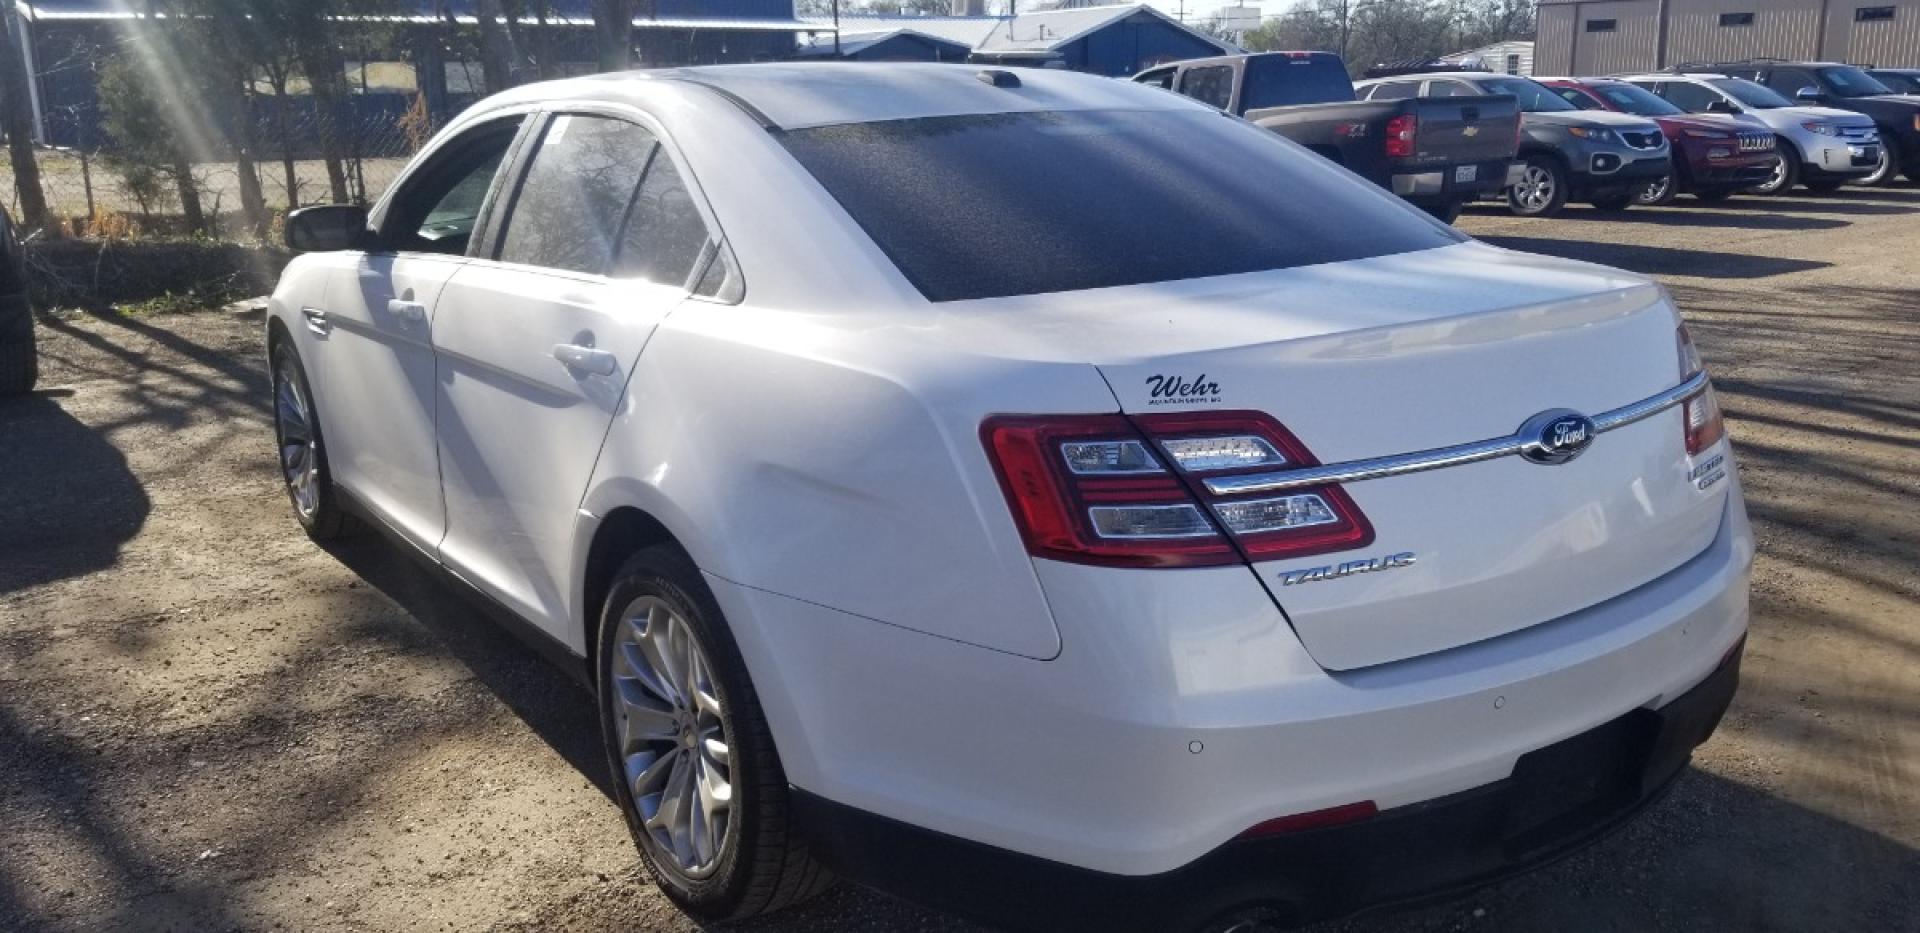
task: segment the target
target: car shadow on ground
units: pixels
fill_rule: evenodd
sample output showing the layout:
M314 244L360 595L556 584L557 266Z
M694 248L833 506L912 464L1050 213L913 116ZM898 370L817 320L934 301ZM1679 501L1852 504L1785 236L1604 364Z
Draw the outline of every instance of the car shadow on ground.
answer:
M126 456L100 431L79 421L63 407L56 392L0 400L0 594L109 568L118 561L121 547L143 528L151 507L146 490L130 470Z
M1679 275L1709 278L1750 279L1780 275L1831 266L1826 262L1713 251L1537 237L1488 235L1477 238L1485 243L1510 249L1608 265L1647 275Z
M1587 223L1622 223L1709 228L1726 228L1771 231L1802 231L1827 230L1848 226L1848 221L1774 213L1730 212L1719 210L1726 202L1712 204L1678 202L1660 207L1636 207L1623 211L1572 208L1556 216L1557 220Z

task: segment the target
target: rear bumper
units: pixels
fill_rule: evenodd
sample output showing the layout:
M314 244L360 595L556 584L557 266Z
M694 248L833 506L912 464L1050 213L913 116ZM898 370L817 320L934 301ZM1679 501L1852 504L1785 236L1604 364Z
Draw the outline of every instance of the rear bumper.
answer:
M1495 195L1508 186L1511 160L1501 160L1453 165L1413 172L1395 172L1390 179L1389 188L1397 195L1419 203L1437 203L1474 200Z
M1389 810L1361 822L1268 838L1231 841L1178 870L1147 876L1127 876L1091 871L970 842L797 792L793 810L815 855L842 874L920 902L1020 929L1183 930L1256 906L1277 907L1285 918L1305 922L1384 904L1429 898L1480 885L1555 860L1603 837L1662 796L1722 718L1738 685L1740 642L1703 681L1658 709L1637 709L1585 732L1522 756L1508 778L1447 797Z

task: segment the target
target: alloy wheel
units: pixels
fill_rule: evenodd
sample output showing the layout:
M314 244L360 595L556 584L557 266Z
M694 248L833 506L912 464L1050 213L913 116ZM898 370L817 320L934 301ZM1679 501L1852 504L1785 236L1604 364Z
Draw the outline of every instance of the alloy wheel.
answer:
M644 596L633 601L621 615L613 646L611 703L622 770L644 828L643 839L657 862L695 881L712 875L725 855L734 799L731 778L731 748L722 701L712 678L713 664L688 623L670 604L656 597Z
M1666 201L1673 186L1673 176L1668 174L1645 186L1635 199L1639 204L1660 204Z
M1527 165L1516 191L1517 199L1524 210L1530 213L1542 210L1552 201L1554 195L1555 181L1551 173L1541 166L1535 165Z
M303 518L312 519L319 509L320 499L318 440L313 425L312 409L297 372L284 357L275 368L275 418L283 477L295 506Z
M1776 160L1772 172L1766 181L1754 189L1759 192L1769 194L1783 192L1787 182L1788 166L1784 157Z

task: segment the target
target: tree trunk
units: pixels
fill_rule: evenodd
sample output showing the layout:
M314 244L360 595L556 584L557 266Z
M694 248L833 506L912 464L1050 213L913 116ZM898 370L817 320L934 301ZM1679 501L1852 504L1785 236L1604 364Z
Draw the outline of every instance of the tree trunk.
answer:
M477 14L480 42L480 54L487 94L497 93L512 86L512 66L508 38L501 24L501 0L477 0Z
M9 155L17 189L23 224L26 229L51 229L52 223L42 187L33 144L34 123L27 71L23 52L16 43L16 34L13 28L16 17L15 0L0 0L0 29L4 29L6 35L0 37L0 112L0 125L8 139Z
M248 226L258 238L267 232L269 221L256 160L256 137L253 106L254 95L249 89L248 76L244 69L235 75L233 96L235 133L233 141L239 193L242 213Z
M593 7L598 65L601 71L623 71L632 67L631 39L632 35L632 22L636 5L634 0L593 0Z
M272 89L276 115L275 124L281 148L281 158L288 211L299 207L297 166L295 160L287 90L289 77L285 69L268 66L268 79Z
M338 118L343 96L341 63L338 53L330 41L331 36L307 36L300 49L301 66L312 88L316 115L316 126L322 158L334 203L349 203L349 196Z
M193 175L191 160L183 153L175 157L172 167L185 225L189 234L204 232L210 233L201 204L197 182Z

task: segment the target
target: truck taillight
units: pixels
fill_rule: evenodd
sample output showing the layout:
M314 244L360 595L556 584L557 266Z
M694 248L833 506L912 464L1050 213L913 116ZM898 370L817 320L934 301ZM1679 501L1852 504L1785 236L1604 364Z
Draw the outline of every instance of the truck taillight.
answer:
M1683 405L1685 448L1689 456L1695 456L1717 443L1725 434L1723 419L1713 387L1709 384L1704 391L1690 399ZM1677 331L1681 380L1684 381L1705 370L1704 363L1686 328L1683 324Z
M1335 551L1365 546L1373 539L1373 529L1346 493L1337 486L1305 488L1283 494L1211 495L1196 479L1318 463L1293 435L1263 413L1238 411L1140 416L999 416L985 422L981 434L1028 550L1038 556L1081 563L1135 567L1193 567Z
M1386 125L1385 140L1385 154L1389 157L1412 157L1415 153L1415 146L1417 131L1417 122L1414 114L1401 114L1390 119Z

